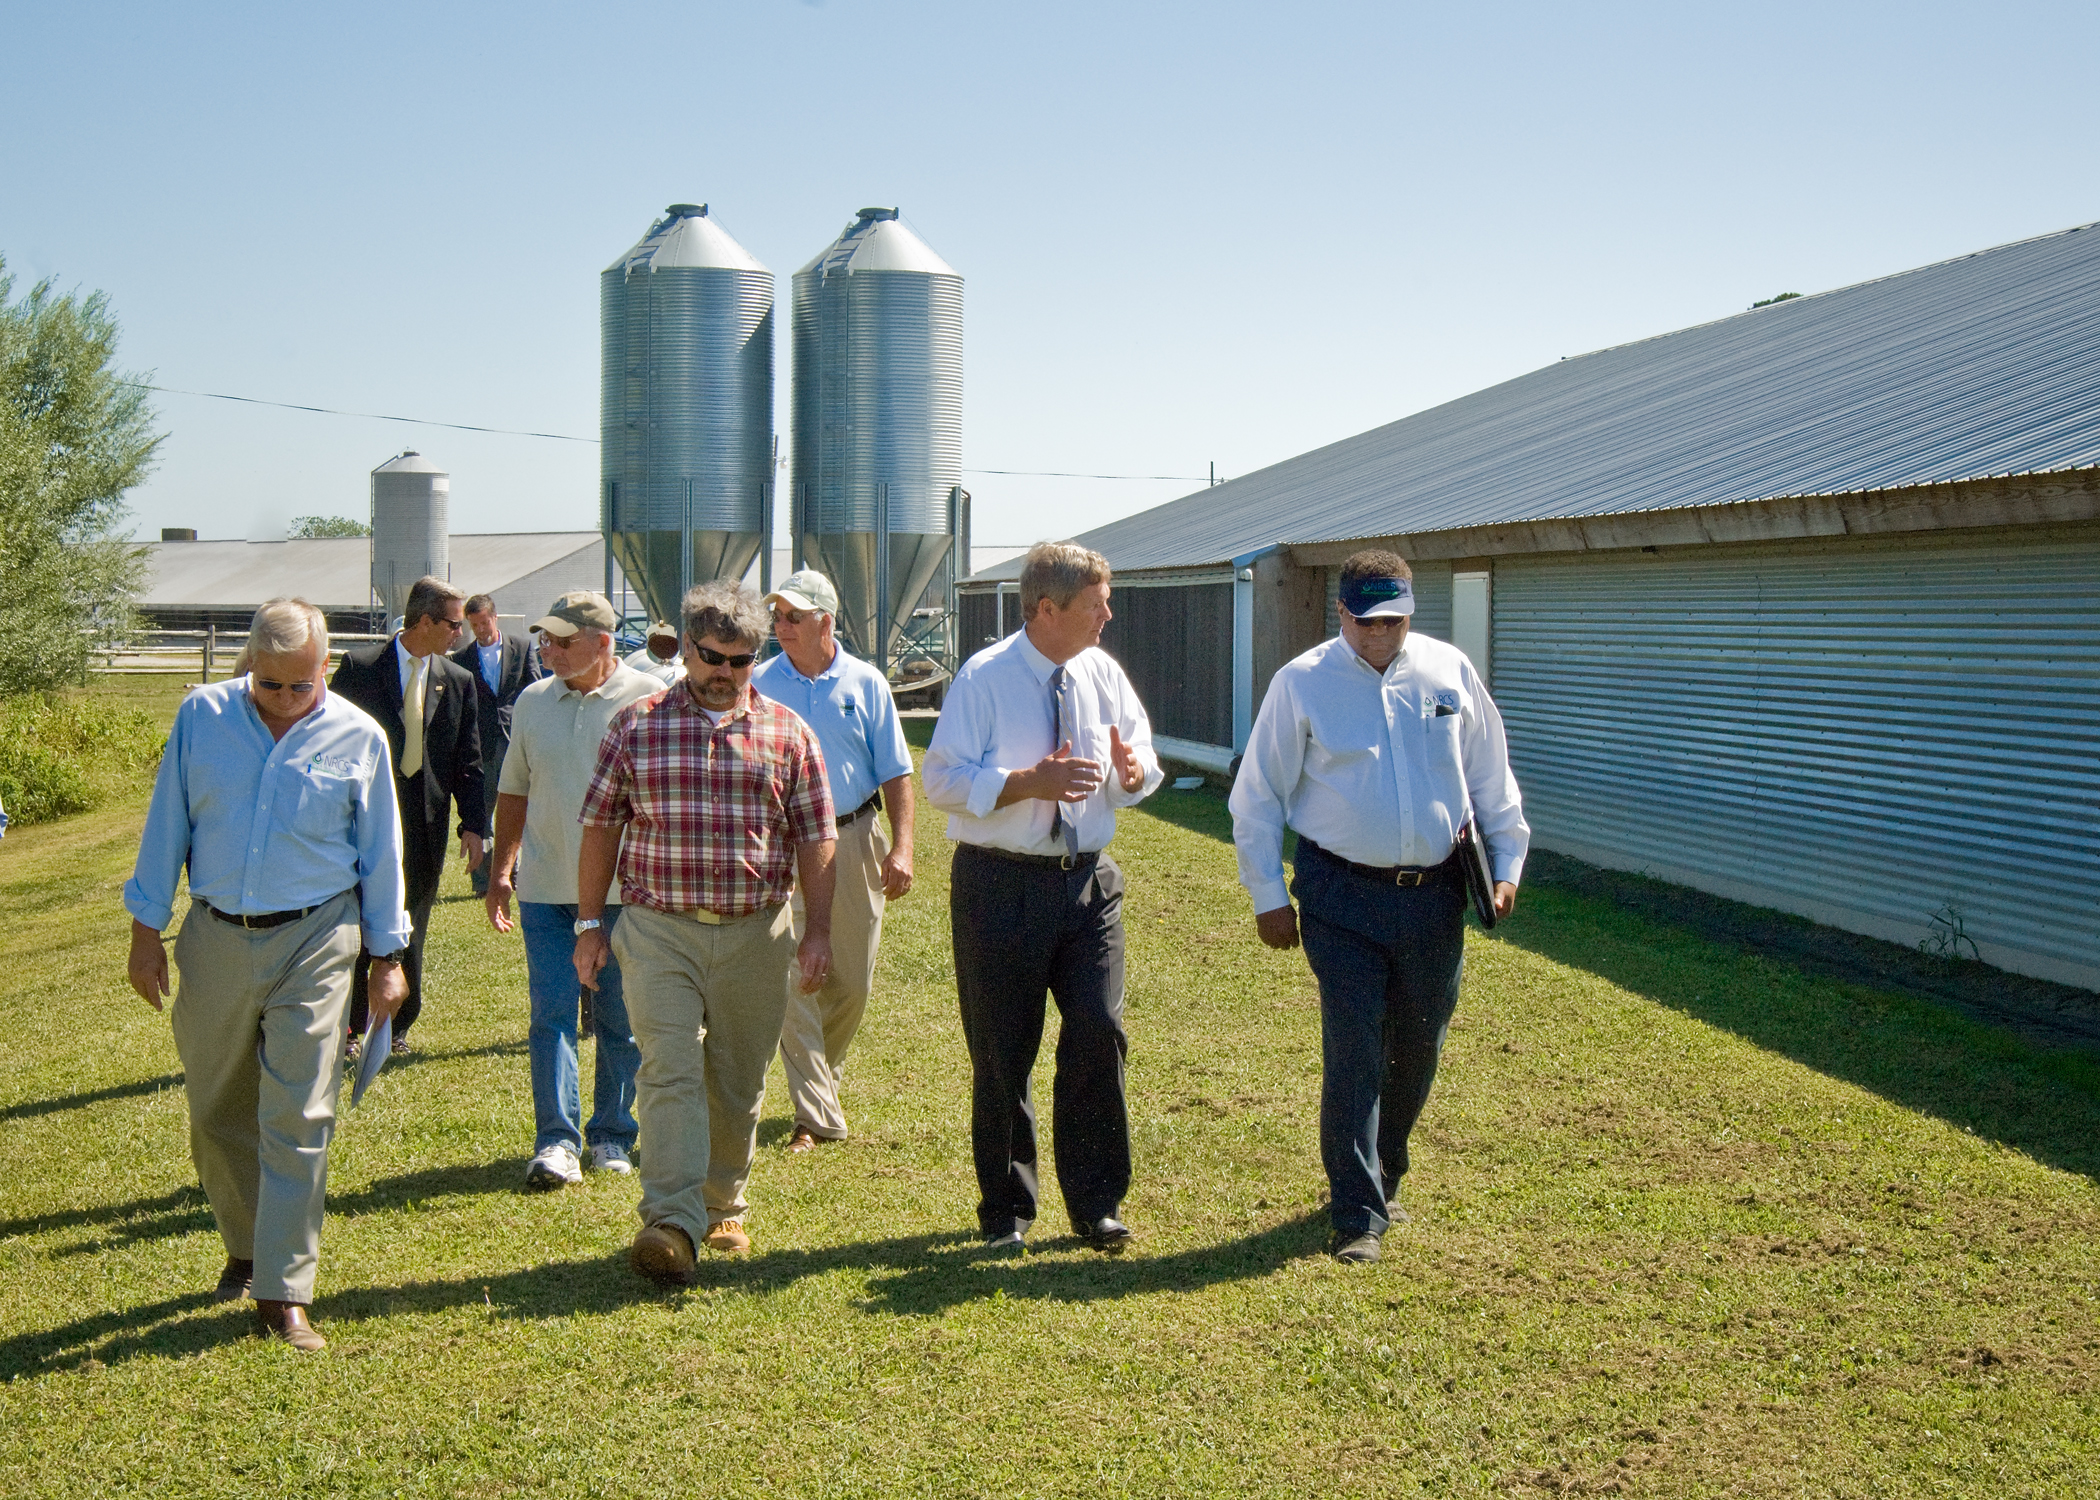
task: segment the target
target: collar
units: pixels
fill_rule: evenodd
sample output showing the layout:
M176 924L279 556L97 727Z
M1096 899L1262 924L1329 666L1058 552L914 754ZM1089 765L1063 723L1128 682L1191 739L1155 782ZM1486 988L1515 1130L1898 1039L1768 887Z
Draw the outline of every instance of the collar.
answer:
M1019 643L1017 651L1024 665L1039 685L1047 685L1050 675L1060 665L1052 661L1039 650L1027 636L1024 629L1014 637ZM1064 664L1068 681L1074 676L1073 664L1079 659L1075 657Z
M846 654L844 645L835 640L832 658L828 666L812 676L803 674L784 650L781 655L787 664L788 670L805 683L814 683L839 675Z
M720 712L714 720L715 727L726 726L739 718L751 715L758 700L756 690L747 682L737 701L730 709ZM705 709L699 702L693 687L693 680L688 676L666 690L680 707L698 717L717 711Z

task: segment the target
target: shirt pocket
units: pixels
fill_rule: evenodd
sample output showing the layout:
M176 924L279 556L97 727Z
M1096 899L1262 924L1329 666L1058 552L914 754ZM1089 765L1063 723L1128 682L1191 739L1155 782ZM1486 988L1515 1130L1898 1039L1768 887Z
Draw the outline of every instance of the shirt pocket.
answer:
M348 835L358 783L355 778L323 768L301 768L293 773L297 790L289 822L292 831L309 840L324 842Z

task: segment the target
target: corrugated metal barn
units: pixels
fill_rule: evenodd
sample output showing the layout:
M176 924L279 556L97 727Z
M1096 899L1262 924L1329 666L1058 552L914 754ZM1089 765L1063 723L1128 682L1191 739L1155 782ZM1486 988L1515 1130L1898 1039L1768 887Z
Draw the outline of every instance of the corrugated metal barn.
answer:
M1274 668L1333 631L1336 567L1361 545L1390 545L1415 566L1419 629L1461 645L1486 675L1503 709L1538 846L1910 944L1952 907L1986 962L2038 977L2100 989L2100 325L2100 225L2088 225L1568 360L1087 534L1115 567L1115 619L1105 640L1141 687L1172 753L1220 768L1239 747ZM1019 570L1011 563L965 583L966 640L996 635L991 607Z

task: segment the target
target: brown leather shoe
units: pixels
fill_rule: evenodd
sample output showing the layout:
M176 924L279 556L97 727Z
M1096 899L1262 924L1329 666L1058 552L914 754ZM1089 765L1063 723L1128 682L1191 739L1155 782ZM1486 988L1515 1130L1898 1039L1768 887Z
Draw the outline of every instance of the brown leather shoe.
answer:
M707 1247L720 1253L731 1254L747 1254L751 1248L751 1239L742 1226L740 1219L730 1218L716 1223L709 1231L705 1238Z
M819 1143L818 1139L808 1127L800 1124L795 1126L787 1147L791 1153L800 1154L814 1150Z
M660 1285L691 1286L697 1278L696 1255L690 1237L682 1228L671 1224L647 1225L637 1234L630 1251L630 1264L638 1274Z
M234 1302L248 1298L253 1276L253 1259L238 1259L229 1257L212 1294L212 1301L220 1303Z
M282 1342L299 1351L310 1353L326 1349L326 1340L311 1326L304 1306L295 1303L258 1299L256 1304L258 1321L263 1336Z

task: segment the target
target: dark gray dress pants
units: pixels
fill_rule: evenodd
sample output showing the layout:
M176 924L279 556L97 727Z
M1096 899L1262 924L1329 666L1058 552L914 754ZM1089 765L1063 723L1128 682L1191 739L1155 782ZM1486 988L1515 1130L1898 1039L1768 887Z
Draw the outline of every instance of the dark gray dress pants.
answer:
M1120 918L1123 882L1119 868L1104 854L1076 870L1015 863L968 844L958 846L952 865L951 916L962 1022L973 1066L972 1140L980 1192L979 1227L987 1236L1027 1228L1037 1216L1037 1149L1029 1077L1040 1047L1047 996L1055 998L1061 1018L1053 1086L1053 1140L1059 1186L1075 1229L1116 1213L1129 1186L1131 1168L1124 1077L1127 1042L1123 1026L1124 934Z

